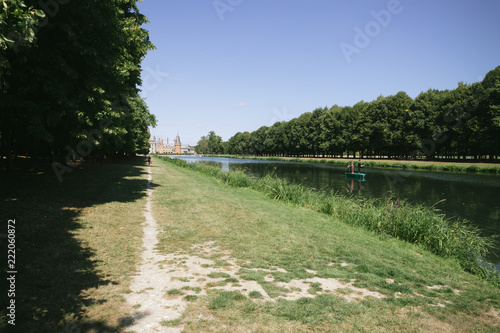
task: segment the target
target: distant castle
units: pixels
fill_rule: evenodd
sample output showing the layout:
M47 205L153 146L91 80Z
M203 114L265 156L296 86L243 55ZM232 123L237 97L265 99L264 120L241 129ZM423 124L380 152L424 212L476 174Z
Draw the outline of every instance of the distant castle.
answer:
M158 139L150 134L149 142L150 146L149 153L152 154L195 154L195 148L187 144L182 144L178 133L172 145L169 141L168 137L165 144L163 139L158 138ZM149 134L150 132L149 128L148 130Z

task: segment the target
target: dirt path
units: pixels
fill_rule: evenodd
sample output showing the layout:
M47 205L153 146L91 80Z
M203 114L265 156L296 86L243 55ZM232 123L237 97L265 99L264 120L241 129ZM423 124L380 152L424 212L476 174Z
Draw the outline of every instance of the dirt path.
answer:
M170 289L170 279L168 279L168 268L162 268L160 263L166 259L156 251L155 247L158 242L157 235L158 231L156 222L152 215L151 200L152 192L151 181L152 177L150 167L148 169L147 205L146 203L143 243L144 250L142 254L142 262L130 288L133 292L126 295L127 301L137 310L134 314L134 320L133 325L127 328L128 331L134 331L138 333L163 332L182 332L182 327L169 328L161 325L160 322L176 319L180 317L187 303L180 298L176 299L168 299L164 297L166 290Z

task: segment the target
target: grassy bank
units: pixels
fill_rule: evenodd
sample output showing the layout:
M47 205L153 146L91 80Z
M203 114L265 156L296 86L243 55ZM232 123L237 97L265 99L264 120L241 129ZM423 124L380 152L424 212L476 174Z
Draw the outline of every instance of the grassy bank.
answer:
M434 171L460 172L481 173L500 174L500 166L497 164L475 163L470 163L458 162L454 163L448 162L422 161L405 161L383 160L373 160L361 159L365 167L379 168L408 169ZM206 155L210 156L243 159L250 159L293 162L320 163L327 164L346 166L351 159L347 158L343 159L325 158L304 158L282 157L269 157L249 156L227 155ZM359 159L354 159L352 160L356 161Z
M1 200L3 219L16 219L16 327L7 325L5 314L7 293L2 293L0 315L0 332L116 332L122 330L120 323L125 320L130 309L121 294L127 292L131 277L138 261L142 242L142 223L145 203L145 163L143 158L124 161L94 164L89 167L72 169L71 173L64 173L63 182L59 182L51 167L36 174L21 172L0 175L2 187ZM7 254L5 238L1 238L3 253ZM6 233L6 227L0 233ZM3 287L6 280L2 278Z
M437 256L422 247L345 223L336 214L328 214L293 203L285 204L270 199L275 197L248 186L248 179L241 174L221 174L214 168L206 168L207 175L156 158L151 167L153 175L153 214L160 228L158 249L165 257L164 266L171 269L181 287L165 290L165 299L182 298L188 304L182 318L162 321L163 326L183 327L186 332L275 332L446 331L490 332L500 329L500 300L498 288L462 270L456 259ZM140 260L145 206L145 163L142 158L121 162L96 164L90 167L76 168L59 183L51 168L38 174L20 172L2 176L2 211L8 219L16 219L16 332L125 332L134 312L142 310L126 304L123 294L128 293L131 279ZM6 293L1 298L0 331L13 331L6 324ZM197 269L182 271L188 263L195 263ZM6 254L6 237L0 239ZM2 290L8 290L3 279Z
M189 164L179 159L172 159L172 163L199 171L215 177L225 183L235 187L248 187L262 192L276 201L280 201L297 206L304 207L335 217L349 224L363 227L371 231L404 240L422 246L440 256L455 258L465 270L499 283L494 268L483 259L494 244L494 239L480 236L479 231L475 228L461 221L452 221L437 213L431 208L420 206L411 205L405 202L388 198L383 201L361 199L343 196L329 192L318 192L296 184L290 184L285 180L269 176L253 181L242 172L225 172L214 166L203 164Z
M152 177L158 185L153 196L154 215L161 227L160 249L164 254L179 253L179 262L170 263L174 267L198 258L211 259L213 264L203 264L212 271L211 277L221 277L216 283L208 283L200 287L200 297L182 296L193 288L189 281L203 281L208 278L194 272L182 277L187 287L168 291L168 297L185 297L190 303L181 319L163 322L167 326L183 326L187 332L241 332L250 330L257 332L340 331L347 332L370 331L439 331L443 332L466 331L493 331L499 329L500 321L497 310L500 306L500 297L498 288L463 270L455 258L437 256L425 248L345 223L352 218L357 219L355 210L346 202L328 207L322 212L311 206L293 203L280 188L281 184L272 185L269 181L250 186L248 178L240 173L221 173L215 168L201 166L203 172L194 172L178 161L173 163L156 159ZM306 281L308 287L303 291L306 295L295 300L287 299L287 295L296 291L298 280ZM253 281L260 291L250 289L241 291L229 290ZM377 293L380 297L368 296L350 300L362 289ZM334 290L327 283L335 279L345 286ZM328 213L343 209L345 216ZM289 202L284 205L268 197ZM302 193L296 196L304 198L311 194ZM387 211L399 209L390 204ZM371 213L386 211L378 207ZM211 249L202 244L214 244ZM269 192L260 192L269 186Z

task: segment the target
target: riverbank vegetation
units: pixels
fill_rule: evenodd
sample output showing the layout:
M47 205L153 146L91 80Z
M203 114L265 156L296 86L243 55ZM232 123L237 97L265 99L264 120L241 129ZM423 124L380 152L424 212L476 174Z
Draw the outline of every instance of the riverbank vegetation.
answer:
M370 102L361 101L353 106L337 106L318 108L288 121L277 122L271 126L263 126L252 132L238 132L225 143L208 140L210 136L200 140L198 153L221 153L241 155L303 157L331 157L358 156L362 158L443 159L454 161L463 160L485 160L498 161L500 154L500 66L488 72L483 81L470 84L460 83L455 90L442 90L431 89L421 93L414 99L402 91L392 96L381 96Z
M297 184L291 184L286 180L268 176L254 180L240 171L222 171L218 166L196 163L188 163L183 160L166 158L172 163L208 174L215 177L224 183L236 187L248 187L264 193L275 201L280 201L296 206L305 207L337 218L349 224L363 227L371 231L417 244L438 255L456 259L465 270L491 280L495 283L500 284L497 273L492 266L483 259L494 244L494 238L480 236L480 232L475 228L462 221L448 219L431 208L409 204L389 196L384 201L363 199L343 196L336 193L316 191Z
M155 186L153 196L153 213L160 229L158 251L167 256L164 267L172 270L186 287L166 291L167 299L183 299L188 303L182 317L162 322L164 326L180 328L187 332L238 332L242 331L263 332L375 332L386 331L417 332L495 331L500 327L498 287L462 270L456 259L440 257L414 244L348 224L351 214L363 214L347 207L345 220L292 203L295 197L305 197L304 189L296 188L297 194L286 194L278 181L261 182L262 188L270 187L268 194L250 186L253 182L241 173L226 173L207 165L187 165L181 161L155 159L151 169ZM404 205L389 202L387 211L400 209ZM288 198L289 205L271 200L275 195L277 200ZM194 264L192 271L185 267ZM350 203L340 200L346 206Z
M57 168L67 170L85 159L101 159L148 152L148 126L155 125L155 117L149 113L146 103L138 94L141 83L141 63L147 52L154 48L147 31L141 27L148 19L138 11L136 0L84 1L12 1L2 1L3 7L0 13L0 111L0 167L12 170L20 160L29 157L34 167L41 158L50 163L57 161L65 165L57 164Z

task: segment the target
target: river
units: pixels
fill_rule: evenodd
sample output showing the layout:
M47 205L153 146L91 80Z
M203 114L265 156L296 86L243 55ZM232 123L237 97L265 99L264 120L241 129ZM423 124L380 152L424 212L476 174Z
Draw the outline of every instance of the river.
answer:
M412 203L430 206L440 210L450 218L466 219L479 228L484 235L496 235L500 237L500 179L499 175L421 171L411 171L392 169L363 168L363 173L366 173L365 181L349 180L345 178L345 167L317 163L281 162L245 159L239 159L187 156L173 156L192 162L209 161L219 163L223 170L239 170L256 177L260 177L272 172L278 177L287 179L292 182L316 189L329 189L339 193L350 194L370 198L385 198L389 196L405 200ZM488 260L499 263L495 266L500 269L500 258L493 254ZM495 251L500 255L500 245Z

